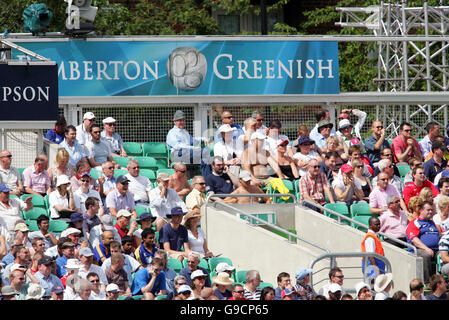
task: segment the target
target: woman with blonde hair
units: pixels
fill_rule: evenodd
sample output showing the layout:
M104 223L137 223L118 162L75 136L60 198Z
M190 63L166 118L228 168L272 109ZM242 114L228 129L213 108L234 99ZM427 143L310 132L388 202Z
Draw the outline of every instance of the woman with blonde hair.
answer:
M201 257L205 257L209 258L213 256L212 252L208 249L205 232L199 227L199 223L201 215L200 208L195 208L194 210L190 211L185 215L183 224L187 228L188 232L188 244L186 244L188 251L194 251L200 253Z
M363 176L364 169L364 165L362 161L358 159L353 159L351 162L351 166L353 169L353 177L359 181L362 188L362 190L364 194L364 200L365 200L369 202L369 196L373 189L371 182L369 178L365 176Z
M436 205L434 201L433 202L434 198L432 191L429 187L425 187L420 191L419 196L419 198L423 201L427 201L433 204L433 214L435 214L437 212L436 207Z
M433 220L437 227L438 227L441 234L449 230L449 197L445 195L440 195L438 202L438 204L439 212L433 216Z
M341 138L337 136L329 136L326 140L326 148L327 152L331 152L333 151L337 152L342 159L343 161L347 161L349 158L348 153L349 148L347 144L343 142Z
M419 209L420 205L424 202L419 196L414 196L410 198L408 204L408 208L410 213L411 214L407 217L409 221L411 221L417 217L419 216Z
M69 180L74 174L74 170L69 164L69 153L64 148L60 148L57 152L55 159L55 161L54 166L48 168L48 172L51 182L51 190L54 191L56 186L56 180L59 175L65 175L69 177Z

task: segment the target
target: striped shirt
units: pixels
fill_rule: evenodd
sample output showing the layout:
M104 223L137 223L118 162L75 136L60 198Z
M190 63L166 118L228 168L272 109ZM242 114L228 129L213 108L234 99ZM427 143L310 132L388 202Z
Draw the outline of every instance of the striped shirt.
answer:
M256 289L254 293L253 293L246 288L246 286L244 286L244 298L248 300L260 300L261 293L261 289L257 288Z
M444 233L439 242L439 246L438 250L440 251L444 251L449 252L449 232L445 232L447 233Z

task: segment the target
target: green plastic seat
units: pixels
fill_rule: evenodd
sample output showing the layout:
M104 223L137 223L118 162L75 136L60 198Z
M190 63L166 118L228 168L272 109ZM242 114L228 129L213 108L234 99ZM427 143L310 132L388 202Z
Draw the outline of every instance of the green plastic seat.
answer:
M175 169L171 168L166 168L162 169L158 169L156 173L157 175L162 172L165 172L169 174L170 175L172 175L175 171Z
M115 169L114 173L114 177L116 178L121 175L125 175L129 173L128 172L126 169Z
M39 207L35 207L27 211L22 211L22 215L25 220L37 220L38 217L42 215L49 217L49 213L47 209Z
M37 221L35 220L25 220L25 222L30 230L31 232L38 231L39 231L38 224L37 226Z
M367 231L369 224L369 220L371 217L372 216L364 215L359 215L361 216L357 216L353 217L353 221L354 220L367 226L366 227L366 228L360 226L355 224L356 223L352 223L352 226L357 229L363 231Z
M140 175L147 177L152 183L156 181L156 172L154 170L148 169L140 169Z
M34 207L48 208L47 207L45 200L45 198L39 195L35 194L25 194L20 197L21 200L25 201L28 197L32 197L32 202Z
M142 155L144 156L148 156L156 158L160 157L163 158L167 158L168 156L168 148L165 142L146 142L142 143Z
M236 282L241 283L246 283L246 273L250 270L238 270L240 271L236 271Z
M158 170L158 167L155 158L151 157L147 157L140 156L138 157L134 157L134 160L138 161L140 169L150 169L156 171Z
M167 266L171 268L177 273L179 274L179 272L183 269L183 265L181 261L177 259L171 258L169 258L167 262Z
M67 229L69 225L66 221L62 220L50 220L49 223L49 232L60 233L66 229Z
M359 202L351 205L350 208L351 215L352 217L361 216L370 216L374 215L370 212L370 208L369 203L365 202Z
M219 256L221 257L214 257L210 258L208 262L209 266L209 270L211 271L215 271L216 266L220 263L224 262L231 266L232 266L232 262L230 258L226 257Z
M136 142L125 142L124 141L123 146L128 156L142 156L142 147L140 143Z
M167 298L167 295L160 295L156 297L155 300L163 300Z
M295 195L296 195L295 186L293 182L289 180L285 179L282 179L283 182L286 188L288 188L289 191L285 193L289 193ZM282 197L276 197L275 199L275 203L290 203L294 202L294 199L291 197L287 198L289 199L287 200L282 199ZM278 191L273 189L271 185L272 184L268 184L268 192L271 193L279 193Z
M135 207L137 215L138 215L138 217L145 212L149 212L150 214L149 210L142 206L136 205Z
M346 203L342 203L338 202L336 203L328 203L324 205L324 208L332 210L336 212L349 218L351 218L351 214ZM338 220L337 216L328 211L324 210L324 214L329 217L333 219ZM339 220L345 224L351 225L350 224L347 220L343 219Z
M397 166L401 179L402 178L404 178L411 169L410 166L406 165L401 165Z
M90 171L90 175L91 175L93 179L97 180L98 178L102 176L102 172L101 172L98 170L94 168L93 167Z
M272 284L268 282L261 282L259 286L257 287L262 290L262 289L266 287L270 287L274 289L274 288L273 284Z
M126 157L116 156L117 157L113 157L114 161L119 165L120 165L121 168L126 168L127 166L127 164L130 159L131 158Z

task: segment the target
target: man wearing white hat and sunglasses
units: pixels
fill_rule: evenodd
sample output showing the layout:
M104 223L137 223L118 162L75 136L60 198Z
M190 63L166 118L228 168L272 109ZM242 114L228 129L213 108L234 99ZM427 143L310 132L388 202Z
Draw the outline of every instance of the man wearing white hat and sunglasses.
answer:
M76 127L76 139L80 145L86 145L87 142L91 140L90 129L91 125L94 124L96 119L94 114L91 112L86 112L83 117L83 121L81 124Z
M114 158L116 156L128 157L128 156L124 148L124 144L122 139L120 135L116 131L117 125L116 120L112 117L108 117L102 120L104 127L103 131L101 133L101 137L107 141L108 141Z

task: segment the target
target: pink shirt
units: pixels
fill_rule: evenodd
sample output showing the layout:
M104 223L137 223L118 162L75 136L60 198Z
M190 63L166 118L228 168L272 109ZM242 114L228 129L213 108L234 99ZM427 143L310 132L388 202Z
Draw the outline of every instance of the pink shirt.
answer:
M378 187L380 186L376 186L370 194L369 199L369 203L370 207L379 209L382 208L387 207L386 201L388 196L391 195L396 196L400 199L402 199L402 197L398 190L394 185L390 184L388 184L386 190L383 190Z
M30 166L24 170L22 174L23 180L23 185L24 187L28 187L37 192L43 194L45 194L47 190L51 183L49 175L47 171L45 170L39 173L37 173L35 168L34 166Z
M401 135L400 135L393 139L393 140L391 144L391 149L393 156L394 163L395 162L399 162L398 158L397 158L396 154L401 154L406 150L408 146L406 142L405 143ZM408 156L409 157L402 161L406 162L415 155L413 149L409 152ZM415 147L419 150L420 150L419 144L416 139L412 138L409 139L413 139Z
M387 209L379 218L381 225L380 232L390 235L395 238L406 238L406 230L408 223L408 219L401 209L398 216L394 214L394 213Z

